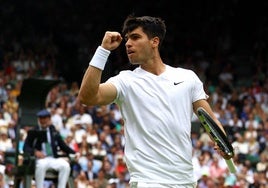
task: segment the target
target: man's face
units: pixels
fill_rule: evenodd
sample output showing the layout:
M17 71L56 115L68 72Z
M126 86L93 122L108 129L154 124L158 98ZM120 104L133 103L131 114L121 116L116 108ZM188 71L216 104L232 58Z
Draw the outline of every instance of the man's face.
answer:
M50 124L50 117L49 116L47 117L39 117L38 119L39 123L42 128L47 128Z
M126 34L125 38L126 42L125 46L126 46L127 55L130 62L130 63L135 64L142 64L147 62L148 60L152 58L153 47L153 43L152 39L149 39L148 37L143 31L141 27L139 27Z

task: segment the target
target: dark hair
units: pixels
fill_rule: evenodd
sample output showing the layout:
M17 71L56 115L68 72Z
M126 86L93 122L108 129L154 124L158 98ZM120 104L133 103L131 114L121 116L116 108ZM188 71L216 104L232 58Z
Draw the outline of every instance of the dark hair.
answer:
M166 31L166 26L164 20L163 20L160 18L156 17L146 16L136 17L132 15L129 15L124 22L122 31L122 35L124 36L129 32L130 32L139 27L141 27L143 31L148 37L150 39L154 37L158 37L160 42L159 41L159 45L160 47L165 37Z

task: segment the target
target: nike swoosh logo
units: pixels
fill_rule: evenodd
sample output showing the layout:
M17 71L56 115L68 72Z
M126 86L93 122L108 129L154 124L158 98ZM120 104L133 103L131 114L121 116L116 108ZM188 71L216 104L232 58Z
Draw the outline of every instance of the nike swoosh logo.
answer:
M174 82L174 85L177 85L183 83L183 81L179 82Z

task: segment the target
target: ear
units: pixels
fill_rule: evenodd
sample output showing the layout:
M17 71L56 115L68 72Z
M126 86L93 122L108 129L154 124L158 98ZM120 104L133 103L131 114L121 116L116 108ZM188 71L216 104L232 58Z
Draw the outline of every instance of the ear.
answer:
M159 37L154 37L150 40L152 41L152 45L153 47L157 47L158 49L159 43Z

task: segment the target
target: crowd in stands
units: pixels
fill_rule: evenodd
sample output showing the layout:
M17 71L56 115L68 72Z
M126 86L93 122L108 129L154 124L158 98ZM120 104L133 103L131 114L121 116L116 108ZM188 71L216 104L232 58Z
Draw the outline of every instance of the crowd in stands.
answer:
M225 128L235 149L236 154L234 159L238 169L236 174L230 174L223 160L213 151L213 147L207 135L201 132L193 132L193 159L197 179L199 179L199 187L213 187L217 186L228 187L245 187L256 186L253 184L265 184L267 187L268 170L268 147L267 143L268 139L268 82L266 78L260 87L259 81L247 87L232 89L230 94L223 92L223 88L212 85L208 85L211 104L215 113ZM96 182L101 187L114 181L118 184L117 187L127 187L127 182L129 177L123 159L124 152L123 121L116 105L84 107L76 100L76 96L79 89L79 85L76 81L69 85L63 81L49 93L47 105L51 112L53 122L60 132L62 136L71 147L82 154L79 160L79 168L74 170L78 188L82 187L86 184L93 186ZM18 103L16 99L20 92L20 88L25 75L15 69L15 65L21 65L18 59L10 65L11 72L7 74L7 69L1 71L0 85L1 103L0 122L1 134L0 143L1 159L3 163L4 152L10 150L14 149L12 143L15 139L15 128L18 122ZM6 170L4 164L1 164L1 179L4 180ZM53 75L44 74L42 78L54 78ZM27 133L22 131L22 135ZM32 70L41 70L36 68Z
M38 34L31 26L28 33L18 28L12 35L12 29L20 27L22 17L17 17L15 21L8 23L0 23L1 28L6 28L0 35L0 164L0 188L12 187L12 178L9 167L5 166L4 159L4 152L14 150L15 131L19 121L19 104L18 99L24 79L31 78L58 79L62 81L48 93L46 104L52 115L52 122L56 126L62 137L75 151L80 152L81 156L73 170L76 188L128 188L129 175L124 160L124 124L117 105L113 104L105 106L83 106L76 99L80 84L78 80L70 80L61 72L69 66L65 61L68 51L64 52L62 48L66 43L59 43L55 41L66 39L75 43L78 66L85 68L98 42L86 40L85 35L91 32L98 33L103 30L99 28L94 30L92 26L86 24L79 35L70 32L68 25L64 24L58 28L58 33L44 33ZM224 160L214 151L213 144L208 136L201 127L196 117L193 117L192 141L193 145L193 159L195 175L198 180L198 188L268 188L268 180L268 60L267 37L264 32L265 28L256 26L256 35L250 43L248 48L239 51L240 46L234 44L234 37L229 30L231 26L220 24L218 28L208 27L209 23L201 22L203 31L197 30L206 37L200 37L206 41L206 46L200 46L201 40L197 43L194 33L187 35L181 31L180 35L184 36L185 40L181 42L180 37L168 34L163 54L166 62L174 66L178 66L194 70L203 82L208 95L210 103L217 117L223 125L235 150L234 162L237 168L237 173L233 174L229 172ZM111 57L111 65L107 65L108 76L128 67L124 62L124 51L117 51ZM1 14L8 17L12 12L11 6L3 4ZM23 142L28 130L21 129L20 151L22 151ZM235 9L224 11L225 17L229 17L234 13ZM211 17L208 22L216 22L215 19L221 19L218 13ZM176 41L184 43L177 49ZM69 26L75 23L74 15ZM55 38L65 30L60 39ZM177 26L170 24L170 30ZM207 34L214 29L214 35ZM72 66L67 73L72 74ZM55 16L55 23L59 23L57 17ZM109 73L110 67L114 67L113 71ZM97 16L93 22L98 23ZM216 33L222 30L217 37ZM53 10L50 18L54 16ZM239 59L242 55L245 59Z
M237 174L230 174L224 161L213 149L213 144L207 134L200 128L194 129L192 133L194 166L199 188L214 187L230 187L234 188L251 187L267 187L268 173L268 88L267 69L263 76L250 75L251 84L239 86L232 80L234 76L228 67L218 75L218 83L210 82L198 68L189 63L184 65L195 70L204 82L214 112L223 125L235 150L235 156L234 161L237 167ZM124 123L117 105L113 104L105 106L92 106L86 107L80 104L76 99L79 88L79 82L68 83L63 80L50 91L47 98L46 105L52 115L52 121L64 139L75 151L79 152L81 156L73 170L77 188L90 187L98 188L109 187L124 188L128 187L129 175L124 160ZM19 120L18 110L19 106L18 98L24 78L35 77L46 79L59 79L53 66L53 59L49 53L40 54L25 53L21 49L19 54L13 53L4 54L4 67L0 72L0 98L1 102L0 121L0 139L1 165L0 169L2 185L12 183L12 177L7 176L8 170L3 162L5 151L14 150L15 130ZM27 131L22 129L21 136L20 151L21 151ZM209 70L211 65L205 61L197 66L204 67ZM199 126L196 117L193 117L193 126Z

